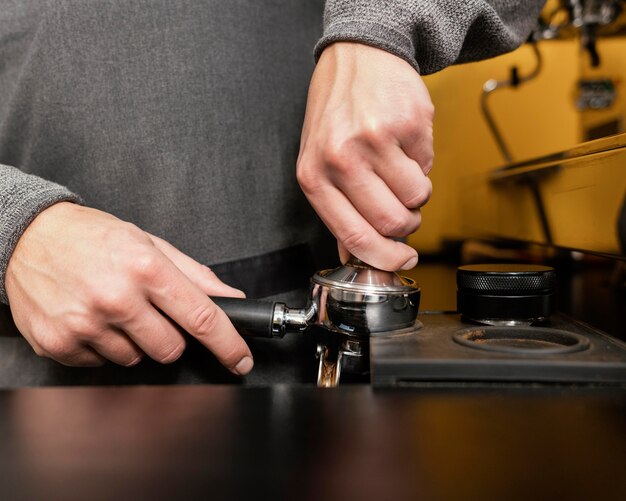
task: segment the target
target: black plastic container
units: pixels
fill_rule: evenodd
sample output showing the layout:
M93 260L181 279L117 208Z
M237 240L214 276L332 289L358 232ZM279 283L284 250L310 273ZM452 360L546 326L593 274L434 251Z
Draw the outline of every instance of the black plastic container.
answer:
M481 323L492 325L510 325L529 324L547 319L555 311L556 274L553 268L547 266L512 264L479 264L459 267L457 271L457 309L466 318Z

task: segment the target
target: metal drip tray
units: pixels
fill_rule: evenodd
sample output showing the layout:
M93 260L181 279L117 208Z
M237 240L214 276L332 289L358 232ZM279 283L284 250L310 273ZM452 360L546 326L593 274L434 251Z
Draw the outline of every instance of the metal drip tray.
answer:
M538 327L477 327L456 332L452 337L454 341L464 346L471 348L515 355L530 355L534 356L564 354L571 353L587 349L589 345L588 339L575 333L555 329Z
M429 383L545 383L590 384L626 384L626 344L591 327L560 314L552 316L550 321L537 326L485 326L465 321L457 313L426 312L418 316L424 327L407 335L390 338L371 338L370 345L371 384L378 386L392 386Z

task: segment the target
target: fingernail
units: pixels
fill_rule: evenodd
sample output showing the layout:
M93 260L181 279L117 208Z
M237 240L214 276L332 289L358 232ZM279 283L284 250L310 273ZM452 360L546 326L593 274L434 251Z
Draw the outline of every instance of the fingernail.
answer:
M143 358L143 354L141 354L139 355L129 363L125 366L128 367L132 367L136 365L140 362L141 362Z
M417 264L418 260L418 256L416 255L406 262L401 268L403 270L409 270L414 268Z
M245 292L232 286L226 285L224 289L225 293L227 290L227 295L231 297L242 298L246 298L246 296Z
M242 358L235 367L234 371L237 375L243 376L249 373L252 369L254 364L253 359L249 356L245 356L247 357Z

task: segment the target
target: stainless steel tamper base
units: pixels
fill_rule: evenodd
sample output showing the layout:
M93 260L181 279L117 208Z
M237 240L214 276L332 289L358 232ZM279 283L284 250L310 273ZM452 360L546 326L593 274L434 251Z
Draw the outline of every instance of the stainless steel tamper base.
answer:
M311 278L311 304L316 305L316 324L342 337L338 343L318 343L317 350L319 364L317 385L321 387L333 387L338 385L342 371L361 374L367 370L368 345L370 336L388 336L398 332L415 329L420 297L420 289L413 280L400 276L396 273L376 269L351 256L346 265L330 270L324 270L317 273Z
M376 269L352 257L346 264L337 268L318 272L311 278L311 304L316 306L316 323L331 331L355 337L368 337L412 327L416 321L420 298L420 289L413 280L401 276L396 273Z

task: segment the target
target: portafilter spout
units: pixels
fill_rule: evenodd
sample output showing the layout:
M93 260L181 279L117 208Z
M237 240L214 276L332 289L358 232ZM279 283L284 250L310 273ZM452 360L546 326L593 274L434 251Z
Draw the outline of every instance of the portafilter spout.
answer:
M239 332L245 336L282 337L288 332L303 332L315 325L350 337L363 338L411 328L415 325L420 299L420 289L414 281L396 273L376 269L353 257L346 264L337 268L319 271L311 279L309 303L304 309L293 309L282 303L259 300L213 297L213 301L223 309Z

